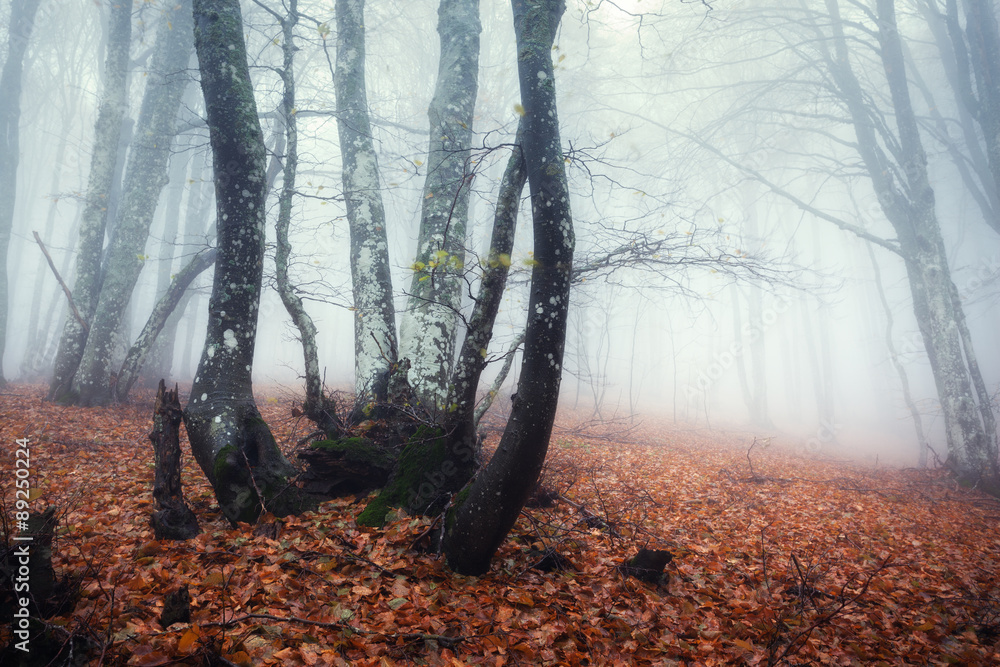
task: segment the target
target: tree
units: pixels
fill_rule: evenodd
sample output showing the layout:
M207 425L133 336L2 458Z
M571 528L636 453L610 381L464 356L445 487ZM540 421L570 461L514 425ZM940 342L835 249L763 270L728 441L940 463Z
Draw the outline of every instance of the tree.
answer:
M112 397L113 342L145 262L145 248L150 226L161 193L168 180L168 165L182 95L189 82L186 71L193 45L190 3L184 0L171 8L171 13L161 18L135 134L129 153L121 202L102 271L100 292L88 327L87 340L66 399L83 406L106 404Z
M266 172L264 143L249 73L239 0L194 0L195 42L211 141L215 174L218 227L218 246L206 338L184 418L194 456L214 489L223 514L232 522L253 522L265 508L279 515L302 509L302 501L290 482L296 471L280 452L253 399L252 370L263 270L265 231Z
M13 225L19 151L22 79L24 59L32 31L40 0L14 0L12 4L8 40L7 57L0 75L0 387L6 383L3 370L2 359L6 345L7 315L8 305L7 257Z
M789 105L783 111L792 124L831 146L829 154L811 153L830 165L830 173L869 181L878 199L877 207L895 232L895 239L887 239L858 224L834 215L767 177L761 170L732 158L700 137L688 134L688 138L766 186L771 192L796 204L799 208L900 257L904 263L915 315L930 363L945 423L952 467L963 477L997 480L995 424L964 320L964 315L951 275L917 116L913 108L893 0L876 0L874 8L852 3L850 17L842 17L838 0L825 0L826 14L805 7L784 28L782 37L798 60L766 84L774 88L784 87L808 89L832 106L834 112L814 111ZM847 121L854 137L842 136L828 125ZM876 75L889 92L888 98L869 83ZM867 45L865 49L849 49L849 42ZM854 154L846 158L838 147L846 147ZM862 58L866 68L864 78L858 75ZM776 112L765 103L766 114ZM804 24L809 33L798 32ZM753 99L746 106L753 109Z
M337 110L337 123L342 161L343 189L351 242L350 254L354 315L355 385L358 406L364 406L369 400L386 401L386 377L397 358L398 349L384 206L382 199L378 164L369 116L365 72L366 43L363 0L336 0L337 31L335 85Z
M455 499L446 522L444 549L450 568L464 574L480 574L488 570L490 561L516 520L536 482L544 462L553 425L560 386L573 261L574 236L556 106L552 45L565 4L560 0L512 0L517 47L519 81L524 112L523 150L531 197L534 238L534 253L524 354L512 412L498 448L489 463Z
M430 129L420 227L407 308L400 326L400 357L408 359L411 365L411 383L418 398L430 409L444 409L454 360L458 317L461 308L467 222L472 181L470 154L473 119L477 99L480 25L478 0L440 0L438 25L441 47L437 84L428 112Z

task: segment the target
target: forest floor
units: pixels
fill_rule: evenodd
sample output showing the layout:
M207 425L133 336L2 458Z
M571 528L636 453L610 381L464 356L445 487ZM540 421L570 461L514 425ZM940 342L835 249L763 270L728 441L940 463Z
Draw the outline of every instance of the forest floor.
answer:
M1000 501L957 486L940 471L871 468L806 456L789 446L757 440L751 435L640 425L615 439L574 431L572 415L562 417L550 447L544 485L562 496L549 508L527 508L486 576L454 575L421 536L432 521L400 515L383 530L358 529L353 520L365 505L350 498L324 503L317 512L275 520L277 534L263 535L246 525L234 530L225 522L184 440L185 493L203 528L201 536L186 542L156 542L149 525L153 460L150 442L152 395L141 395L130 405L93 409L60 407L43 401L44 387L14 384L0 392L0 473L6 541L14 517L15 440L27 437L31 460L32 510L56 506L60 522L53 548L56 572L78 578L82 589L74 609L47 621L89 641L93 665L226 664L351 665L432 664L880 665L1000 664ZM292 414L294 394L266 389L257 397L265 418L288 453L310 427ZM673 552L667 583L650 584L623 575L621 564L645 546ZM184 584L191 594L192 622L160 627L165 596ZM547 548L563 555L565 569L544 572L534 568ZM0 626L0 647L12 637L9 625Z

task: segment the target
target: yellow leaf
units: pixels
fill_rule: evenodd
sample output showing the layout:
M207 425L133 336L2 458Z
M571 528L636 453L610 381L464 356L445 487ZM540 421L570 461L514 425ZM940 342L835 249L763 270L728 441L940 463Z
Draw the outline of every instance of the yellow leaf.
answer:
M487 356L487 350L484 346L484 348L480 348L480 355L485 359Z
M516 103L514 106L514 110L516 114L520 116L524 116L526 112L524 108L520 103Z
M505 253L501 253L498 257L499 262L505 267L509 267L511 264L511 258L509 254Z
M422 160L416 159L418 160L414 160L414 164L418 167L422 166L424 164Z
M178 653L188 653L191 651L193 644L197 641L199 637L195 627L192 627L183 635L178 644L177 649Z

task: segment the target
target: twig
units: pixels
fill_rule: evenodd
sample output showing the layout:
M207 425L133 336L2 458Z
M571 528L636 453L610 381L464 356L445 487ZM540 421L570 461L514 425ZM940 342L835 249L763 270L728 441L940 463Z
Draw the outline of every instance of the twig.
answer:
M877 574L889 567L892 555L885 558L878 566L867 575L860 590L852 596L846 598L846 592L850 581L844 583L839 594L841 602L836 608L823 615L807 627L796 634L790 639L784 650L772 659L768 661L771 666L779 663L786 657L798 651L801 646L795 647L798 642L807 638L816 629L828 623L843 611L846 607L860 599L867 591L871 583Z
M75 317L82 327L85 332L89 333L89 326L78 310L73 298L71 291L63 280L37 231L33 231L34 237L42 251L55 277L62 288L67 298L70 307Z

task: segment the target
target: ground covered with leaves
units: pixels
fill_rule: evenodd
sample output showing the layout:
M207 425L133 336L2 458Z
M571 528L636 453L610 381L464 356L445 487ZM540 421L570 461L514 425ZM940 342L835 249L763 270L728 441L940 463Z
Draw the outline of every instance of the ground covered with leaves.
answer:
M152 395L128 405L97 409L60 407L43 401L43 386L10 385L0 395L1 476L5 543L13 536L15 439L29 438L34 511L55 505L60 521L53 550L56 573L79 581L79 597L72 609L46 620L98 665L222 664L357 665L408 664L915 665L1000 663L1000 530L1000 503L973 490L959 488L940 472L867 468L805 455L793 446L738 435L643 424L613 440L605 433L575 431L573 415L562 417L551 446L542 492L526 510L485 577L464 577L449 572L428 535L433 519L398 515L384 530L361 530L353 522L365 503L349 498L324 503L316 512L233 529L222 519L210 489L185 446L185 493L204 531L190 542L155 542L151 530L153 455L147 435L151 427ZM258 397L263 414L290 455L310 426L293 415L295 396L278 391ZM674 555L664 579L651 583L628 576L622 564L641 548L670 550ZM160 624L166 598L186 585L190 600L190 621ZM11 638L9 624L0 628L0 647Z

